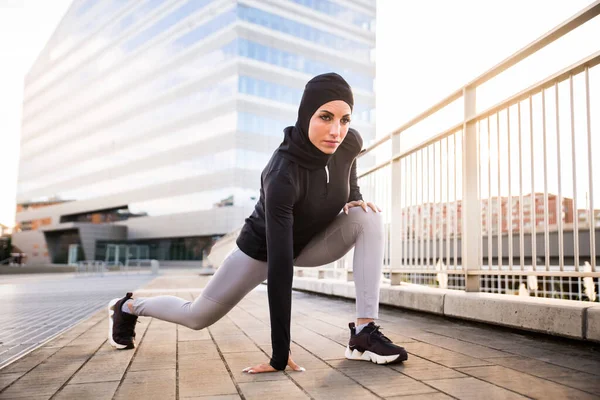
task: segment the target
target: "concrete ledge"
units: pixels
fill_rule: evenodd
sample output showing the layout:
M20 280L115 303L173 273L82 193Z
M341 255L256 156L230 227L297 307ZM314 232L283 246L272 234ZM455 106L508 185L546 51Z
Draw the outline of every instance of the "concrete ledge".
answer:
M587 319L586 332L585 337L589 340L600 342L600 306L596 306L588 307L587 312Z
M444 312L444 296L449 291L442 289L436 289L422 286L412 285L400 285L396 286L386 285L382 285L380 292L380 303L415 310L442 315Z
M532 331L558 336L596 341L600 342L600 306L589 302L515 296L485 293L468 293L463 291L438 289L408 284L393 286L387 285L381 286L380 303L393 306L452 317ZM306 291L354 299L355 295L354 282L346 282L338 280L294 277L293 288Z
M444 296L448 291L414 285L406 286L393 286L389 285L382 285L380 292L380 303L405 308L437 314L443 314ZM293 286L294 289L307 291L347 298L355 299L355 287L354 282L348 282L332 279L319 279L303 277L294 277Z
M468 293L460 291L454 291L445 295L444 314L448 316L484 322L534 331L561 336L584 339L584 330L585 310L593 304L584 302L542 298L527 298L507 295L486 293Z
M293 289L301 290L346 298L355 299L355 287L353 282L349 282L330 279L320 279L301 277L294 277L293 284Z

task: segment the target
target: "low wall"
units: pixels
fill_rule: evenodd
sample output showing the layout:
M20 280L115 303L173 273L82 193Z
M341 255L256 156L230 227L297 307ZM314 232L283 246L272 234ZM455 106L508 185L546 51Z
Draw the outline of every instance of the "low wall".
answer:
M388 305L457 318L481 322L564 337L600 342L600 307L599 303L506 295L485 293L471 293L455 290L430 288L417 285L404 284L396 286L383 284L380 293L380 303ZM341 280L294 277L293 289L355 299L354 283Z

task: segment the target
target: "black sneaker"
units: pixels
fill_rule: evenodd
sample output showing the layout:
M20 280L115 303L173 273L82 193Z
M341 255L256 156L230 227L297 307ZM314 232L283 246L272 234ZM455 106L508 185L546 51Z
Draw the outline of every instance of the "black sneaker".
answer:
M108 335L108 340L112 346L118 349L131 349L135 348L135 327L138 317L136 316L122 311L122 304L132 297L132 293L127 293L124 298L111 300L108 305L109 326Z
M405 349L392 343L392 341L380 332L380 327L373 322L371 322L356 335L355 323L349 323L351 334L350 340L345 353L346 358L352 360L359 360L370 361L377 364L381 364L398 363L407 360L408 356Z

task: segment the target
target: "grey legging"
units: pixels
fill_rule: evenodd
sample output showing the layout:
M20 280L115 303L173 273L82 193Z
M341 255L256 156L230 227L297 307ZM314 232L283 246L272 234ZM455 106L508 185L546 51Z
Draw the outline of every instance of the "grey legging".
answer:
M294 261L295 266L314 267L330 263L339 259L354 246L353 273L356 290L356 310L357 318L378 318L379 291L383 258L384 238L382 216L370 209L366 213L360 206L349 209L349 214L340 213L326 229L311 240ZM248 293L267 278L267 262L255 260L236 248L226 259L199 296L192 302L173 296L161 296L146 298L136 298L133 302L133 310L136 315L152 317L186 326L198 330L210 326L224 316Z

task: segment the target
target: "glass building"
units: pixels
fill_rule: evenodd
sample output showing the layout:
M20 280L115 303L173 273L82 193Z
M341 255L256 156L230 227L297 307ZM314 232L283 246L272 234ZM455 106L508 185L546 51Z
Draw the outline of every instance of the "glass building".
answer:
M375 41L375 0L154 0L134 1L112 0L75 0L26 77L25 83L17 203L17 228L13 243L28 255L29 263L122 259L125 245L141 245L131 257L151 257L167 262L199 261L214 239L240 226L253 209L260 184L260 172L281 140L283 127L294 124L304 84L315 74L334 71L345 77L354 89L355 103L352 125L362 133L366 144L375 137L374 55ZM113 249L122 249L117 257Z

